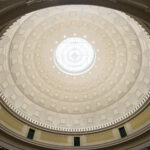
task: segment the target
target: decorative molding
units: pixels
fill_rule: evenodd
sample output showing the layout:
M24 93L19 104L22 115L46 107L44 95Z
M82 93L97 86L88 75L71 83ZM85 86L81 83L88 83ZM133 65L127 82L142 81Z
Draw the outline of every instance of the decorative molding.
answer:
M78 146L78 150L90 150L98 148L104 148L120 144L126 142L135 138L150 130L150 124L147 125L141 129L139 129L139 130L135 132L123 139L118 139L108 142L95 145L90 145L86 146L86 145L79 147ZM11 136L17 139L25 142L28 143L38 146L46 148L51 148L60 149L58 148L69 150L73 147L72 146L54 145L53 145L46 143L38 141L29 140L26 138L15 133L7 128L1 124L0 125L0 129L2 130ZM71 140L71 138L74 136L69 136Z

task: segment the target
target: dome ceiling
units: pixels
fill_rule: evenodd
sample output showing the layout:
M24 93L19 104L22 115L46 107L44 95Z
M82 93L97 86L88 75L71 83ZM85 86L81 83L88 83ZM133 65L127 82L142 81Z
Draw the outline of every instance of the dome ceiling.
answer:
M17 20L6 32L0 41L0 84L1 96L4 102L11 109L22 118L41 127L57 131L76 132L96 130L111 126L128 118L140 109L148 99L150 92L150 42L148 34L145 31L136 21L125 14L111 9L96 6L72 5L47 8L30 13Z

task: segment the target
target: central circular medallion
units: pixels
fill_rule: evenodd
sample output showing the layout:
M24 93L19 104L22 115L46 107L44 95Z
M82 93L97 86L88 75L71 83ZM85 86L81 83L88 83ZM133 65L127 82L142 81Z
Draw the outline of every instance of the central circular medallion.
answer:
M90 43L86 40L82 38L76 37L72 37L64 40L60 43L56 49L54 57L55 63L58 68L63 72L72 75L79 75L85 73L91 69L95 61L95 53Z

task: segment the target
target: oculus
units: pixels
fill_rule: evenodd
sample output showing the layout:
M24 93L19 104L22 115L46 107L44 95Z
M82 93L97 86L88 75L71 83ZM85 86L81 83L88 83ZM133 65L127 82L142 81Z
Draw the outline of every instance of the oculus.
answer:
M87 72L92 66L94 62L95 58L95 54L93 49L91 45L85 39L77 37L71 37L64 40L60 43L56 49L56 51L54 57L55 63L58 68L65 73L72 75L79 75Z

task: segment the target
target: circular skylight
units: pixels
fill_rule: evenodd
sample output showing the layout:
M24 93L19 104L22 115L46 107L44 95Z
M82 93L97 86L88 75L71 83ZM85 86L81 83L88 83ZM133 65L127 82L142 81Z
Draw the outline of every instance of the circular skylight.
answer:
M77 75L82 74L90 70L94 62L95 58L95 54L93 49L89 42L82 38L76 37L71 37L64 40L60 43L56 49L55 55L54 58L56 66L63 72L72 75Z

